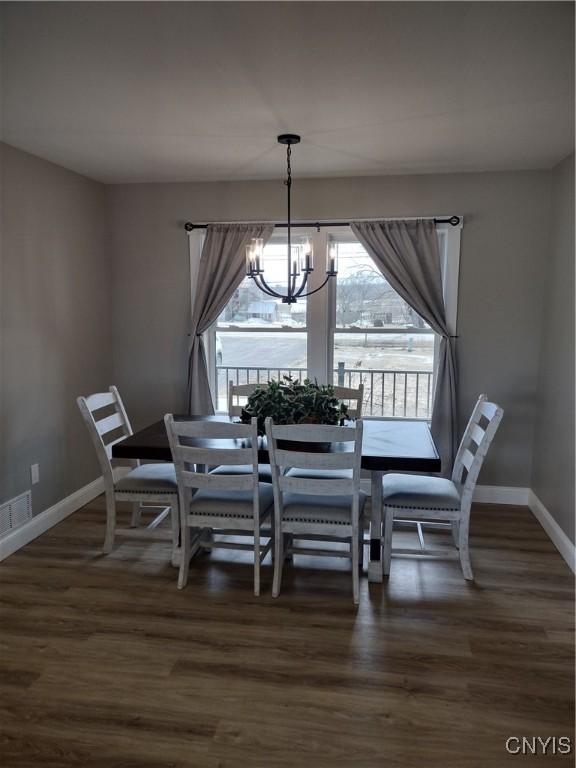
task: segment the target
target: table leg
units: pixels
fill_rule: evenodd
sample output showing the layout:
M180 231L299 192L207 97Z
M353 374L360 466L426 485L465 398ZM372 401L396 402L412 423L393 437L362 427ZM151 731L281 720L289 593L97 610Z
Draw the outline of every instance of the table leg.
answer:
M371 512L370 535L370 558L368 568L368 578L370 582L383 582L382 545L382 485L383 471L371 471Z

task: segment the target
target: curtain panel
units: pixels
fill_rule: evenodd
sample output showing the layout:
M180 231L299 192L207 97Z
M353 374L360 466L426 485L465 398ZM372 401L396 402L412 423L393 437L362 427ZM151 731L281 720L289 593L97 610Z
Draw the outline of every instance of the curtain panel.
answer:
M271 236L273 229L272 225L261 223L248 223L244 224L220 224L208 225L199 265L197 282L194 300L190 332L192 341L189 358L187 398L190 415L210 415L214 413L214 406L210 390L206 352L202 334L216 321L245 275L245 249L252 238L263 238L265 243Z
M430 220L358 222L351 223L352 230L373 259L385 278L396 291L430 326L441 337L432 416L431 430L441 457L443 475L450 476L458 445L456 364L454 344L447 327L438 241L434 222Z

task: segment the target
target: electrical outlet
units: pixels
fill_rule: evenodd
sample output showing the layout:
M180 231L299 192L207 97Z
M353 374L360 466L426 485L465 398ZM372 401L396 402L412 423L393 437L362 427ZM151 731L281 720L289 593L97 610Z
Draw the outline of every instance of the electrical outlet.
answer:
M40 478L39 471L39 464L37 463L32 465L31 464L30 470L31 480L31 484L33 485L39 483Z

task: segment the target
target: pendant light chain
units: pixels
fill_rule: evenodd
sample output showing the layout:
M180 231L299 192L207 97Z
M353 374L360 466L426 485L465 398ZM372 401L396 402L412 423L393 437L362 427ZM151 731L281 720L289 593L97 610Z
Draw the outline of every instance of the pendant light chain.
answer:
M287 147L287 178L285 184L289 187L291 187L292 178L291 173L291 154L292 154L290 144Z

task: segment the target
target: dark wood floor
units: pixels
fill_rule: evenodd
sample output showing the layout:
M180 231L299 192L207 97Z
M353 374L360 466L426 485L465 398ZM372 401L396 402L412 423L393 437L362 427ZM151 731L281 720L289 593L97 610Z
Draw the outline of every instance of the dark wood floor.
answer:
M167 564L167 544L122 541L110 557L100 555L104 515L98 499L0 565L2 622L0 676L2 700L0 762L4 767L158 768L200 766L313 766L481 768L488 766L573 764L574 757L507 756L504 743L509 736L571 736L573 744L573 581L569 570L526 508L477 506L473 512L472 553L477 583L466 584L456 563L394 559L389 583L362 586L360 607L353 608L347 565L339 561L301 559L288 569L280 599L270 598L271 568L265 569L263 597L254 598L245 554L214 553L193 564L188 588L176 590L176 571Z

